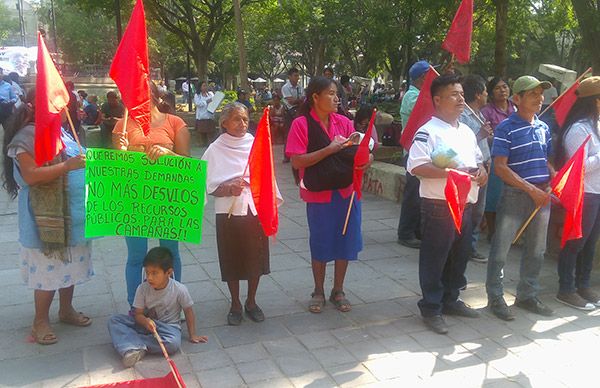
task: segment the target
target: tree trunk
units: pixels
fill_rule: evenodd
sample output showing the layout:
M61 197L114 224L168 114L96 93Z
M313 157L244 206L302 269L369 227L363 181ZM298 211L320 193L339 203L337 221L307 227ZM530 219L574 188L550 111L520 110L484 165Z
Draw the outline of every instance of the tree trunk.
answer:
M194 56L194 60L197 71L197 75L200 82L208 80L207 74L208 68L208 55L206 55L202 52L199 52L196 50L197 51Z
M586 51L592 62L593 71L594 75L600 75L600 46L597 41L597 40L600 35L600 2L596 2L588 0L572 0L574 10L577 17L585 51Z
M507 34L508 12L508 8L509 0L495 0L496 10L496 21L495 25L496 29L495 34L495 75L505 77L507 70Z
M248 75L248 69L246 57L246 53L244 37L244 31L242 19L241 15L240 4L239 0L233 0L234 15L236 24L236 39L238 44L239 50L239 59L240 77L242 89L249 90Z

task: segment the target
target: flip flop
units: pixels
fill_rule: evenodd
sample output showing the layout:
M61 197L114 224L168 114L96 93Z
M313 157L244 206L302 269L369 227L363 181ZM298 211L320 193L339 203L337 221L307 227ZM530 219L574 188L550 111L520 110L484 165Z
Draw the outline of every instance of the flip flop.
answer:
M61 322L70 325L81 327L86 327L92 324L92 320L88 317L83 314L84 313L79 312L79 313L69 315L68 317L63 317L59 316L60 323Z
M350 302L345 298L345 294L344 292L340 290L336 291L332 290L329 300L335 307L338 311L343 312L348 312L352 309Z
M325 304L326 303L324 294L320 294L312 293L311 295L311 299L309 303L309 311L312 313L321 313L322 309L322 308Z
M49 345L54 344L58 342L58 339L53 331L49 328L48 330L44 331L36 331L36 330L32 328L31 333L32 337L34 338L35 342L41 345Z

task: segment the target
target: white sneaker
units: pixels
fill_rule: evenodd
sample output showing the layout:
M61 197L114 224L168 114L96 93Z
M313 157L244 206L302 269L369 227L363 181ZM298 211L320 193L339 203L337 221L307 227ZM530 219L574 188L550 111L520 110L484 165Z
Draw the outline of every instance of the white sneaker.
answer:
M133 349L135 350L130 350L126 352L122 359L123 365L127 368L133 367L133 366L145 356L146 352L146 350L142 349Z

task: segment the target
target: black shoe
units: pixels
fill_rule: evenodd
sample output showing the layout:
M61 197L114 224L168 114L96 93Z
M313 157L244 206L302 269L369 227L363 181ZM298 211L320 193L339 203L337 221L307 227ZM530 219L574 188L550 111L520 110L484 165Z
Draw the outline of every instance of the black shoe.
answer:
M427 317L423 317L423 320L425 324L429 329L438 334L447 334L448 332L448 328L445 321L441 315L434 315L436 316Z
M238 326L241 325L242 321L242 312L240 311L230 311L228 314L227 319L228 325L234 326Z
M553 315L553 310L543 304L540 300L535 297L522 301L517 299L514 304L516 306L524 309L536 314L549 317Z
M261 322L265 320L265 318L264 314L258 305L257 305L252 309L248 309L248 307L244 306L245 312L246 314L252 321L257 322Z
M488 306L491 312L497 317L505 321L511 321L515 319L515 317L510 308L506 303L503 297L498 298L498 299L488 302Z
M399 244L404 246L407 247L415 249L420 249L421 243L421 241L415 238L407 239L400 239L399 237L398 242Z
M488 258L484 256L484 255L477 251L473 251L470 259L471 261L479 263L486 263L488 262Z
M458 316L470 318L476 318L480 317L479 312L465 304L462 300L456 300L458 301L448 304L444 304L442 311L443 314L448 315Z

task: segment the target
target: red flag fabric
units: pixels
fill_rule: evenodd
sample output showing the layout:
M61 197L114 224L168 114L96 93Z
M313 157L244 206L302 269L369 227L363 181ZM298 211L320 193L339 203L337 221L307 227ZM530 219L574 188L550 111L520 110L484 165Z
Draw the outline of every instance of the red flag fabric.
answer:
M376 115L376 109L373 109L372 115L366 132L360 143L354 159L354 167L353 184L353 188L356 193L358 199L361 199L362 195L362 186L363 180L364 170L355 168L358 166L361 166L368 163L370 154L369 149L369 144L372 136L372 132Z
M562 127L571 108L577 99L576 90L579 86L579 82L575 82L572 86L559 97L557 99L554 103L553 106L555 113L555 118L558 124ZM553 101L547 101L546 103L550 103Z
M38 44L35 104L35 160L38 167L54 159L64 147L61 137L61 112L67 105L71 96L67 90L61 77L56 68L48 51L43 38L38 31Z
M565 217L561 242L561 249L565 245L568 240L578 239L582 237L582 219L583 191L584 185L583 180L585 172L585 167L584 163L585 155L585 146L590 138L589 134L582 144L574 154L557 173L551 183L552 190L559 199L565 210Z
M179 372L175 364L172 360L168 360L175 373L175 376L172 372L162 377L141 379L122 382L103 384L85 387L83 388L180 388L186 388L184 381Z
M467 173L455 170L449 170L448 173L446 184L444 192L448 206L456 228L459 234L461 233L462 219L468 195L471 188L471 176Z
M149 133L150 123L149 64L148 56L147 33L143 3L142 0L137 0L130 19L112 62L109 74L116 84L121 94L122 101L128 110L129 117L134 119L141 127L145 135Z
M434 109L430 90L433 80L439 76L439 73L431 66L426 75L418 97L414 107L410 115L405 128L402 131L400 142L404 149L409 150L412 144L414 136L418 129L428 121L430 120L434 113Z
M454 17L452 24L442 45L442 48L455 55L456 59L461 63L468 63L470 59L471 43L473 24L473 0L462 0L462 1Z
M266 236L270 236L276 234L278 229L278 219L277 196L270 128L269 121L269 109L267 106L264 111L263 115L258 125L255 138L249 156L249 162L250 186L260 223Z

